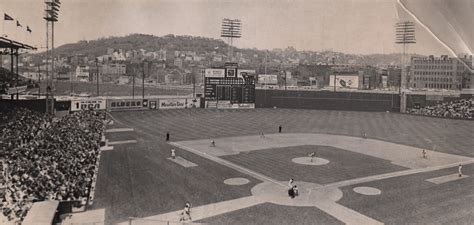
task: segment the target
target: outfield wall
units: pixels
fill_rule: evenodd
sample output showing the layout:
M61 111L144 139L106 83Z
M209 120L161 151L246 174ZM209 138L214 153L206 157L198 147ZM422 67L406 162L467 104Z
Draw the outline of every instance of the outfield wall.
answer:
M18 100L4 99L0 99L0 111L5 110L16 107L21 108L26 108L33 111L36 111L45 113L46 111L46 99L26 99ZM55 99L54 102L54 107L56 111L65 111L69 110L71 104L70 101L60 101Z
M399 112L400 104L400 98L398 94L372 93L350 92L309 91L297 91L293 90L289 91L279 90L268 90L256 89L256 108L270 108L274 107L283 108L313 109L328 110L367 111L375 111L384 112L386 111Z

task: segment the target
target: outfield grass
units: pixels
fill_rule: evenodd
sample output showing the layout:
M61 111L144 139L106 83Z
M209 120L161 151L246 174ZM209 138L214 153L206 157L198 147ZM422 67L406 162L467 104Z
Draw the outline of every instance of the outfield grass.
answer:
M124 221L129 217L145 217L181 209L185 201L189 200L196 206L238 198L250 195L250 189L260 181L241 173L181 149L177 149L177 154L199 166L185 168L166 159L170 154L171 146L165 142L165 132L170 132L172 141L248 135L258 135L262 128L265 133L277 133L279 124L283 126L283 132L340 134L354 136L360 136L365 132L369 138L377 139L454 154L473 157L474 135L472 131L474 122L420 117L388 113L348 112L286 109L224 110L187 109L187 110L115 112L111 114L117 120L112 127L135 128L134 132L114 133L106 134L110 140L137 140L136 144L115 145L114 150L102 152L94 208L106 208L106 224ZM222 157L277 179L286 180L288 176L294 174L302 179L307 179L314 174L314 182L326 183L356 177L404 169L380 159L323 146L306 146L290 152L284 149L264 150ZM412 207L416 207L412 195L404 196L406 191L410 191L426 193L419 204L431 213L442 215L446 207L453 211L474 210L473 206L466 204L474 198L467 190L472 190L473 178L467 178L458 183L445 184L434 187L424 181L424 173L366 184L380 187L383 193L376 202L372 196L358 196L347 187L343 189L344 195L340 203L385 223L402 223L423 222L414 216L400 217L399 221L396 217ZM292 221L296 224L338 224L337 220L315 208L287 207L270 204L265 204L202 220L213 224L287 224ZM308 151L312 151L336 163L334 168L304 168L290 162L292 157L300 157ZM240 186L230 186L223 184L224 179L242 177L249 179L250 183ZM466 174L473 176L472 166L466 166ZM407 189L396 189L403 184ZM443 195L453 199L448 202ZM436 176L443 171L432 172ZM457 222L453 216L450 221ZM430 202L430 195L435 201ZM467 222L461 219L460 223Z

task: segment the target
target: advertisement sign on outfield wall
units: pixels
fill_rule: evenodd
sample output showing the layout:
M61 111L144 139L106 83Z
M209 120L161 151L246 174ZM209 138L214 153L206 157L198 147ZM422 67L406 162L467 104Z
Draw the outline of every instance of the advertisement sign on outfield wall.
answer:
M70 110L72 111L91 110L106 110L106 100L102 99L88 99L86 100L71 100L71 105Z
M149 102L150 108L151 109L157 109L157 101L151 101Z
M140 110L147 109L147 107L143 107L145 101L147 104L147 99L141 100L143 99L108 99L107 102L107 109L110 111L114 111L133 110Z
M195 108L199 108L200 106L200 99L184 98L181 99L177 98L174 98L170 99L159 99L158 104L158 109L176 109Z

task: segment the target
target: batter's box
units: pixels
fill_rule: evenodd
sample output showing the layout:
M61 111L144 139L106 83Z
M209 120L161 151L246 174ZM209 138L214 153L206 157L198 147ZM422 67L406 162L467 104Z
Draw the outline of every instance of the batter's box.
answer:
M183 158L179 156L177 156L177 158L176 156L174 160L172 157L167 158L167 159L172 161L186 168L191 167L193 167L198 166L198 165Z

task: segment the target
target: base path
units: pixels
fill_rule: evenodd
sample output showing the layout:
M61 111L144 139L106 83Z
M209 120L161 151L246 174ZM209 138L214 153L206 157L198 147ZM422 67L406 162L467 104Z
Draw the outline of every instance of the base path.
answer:
M316 207L346 224L383 224L383 223L337 203L343 196L340 187L395 177L431 171L455 166L459 163L467 164L474 163L472 158L431 151L427 151L430 156L430 160L423 159L420 154L423 149L376 140L345 136L322 134L267 134L265 139L258 136L252 136L234 137L215 139L216 147L210 146L208 139L177 142L169 142L175 147L186 150L263 181L252 188L252 196L200 206L192 208L191 214L193 221L199 220L231 212L264 203L293 206L311 206ZM388 160L395 164L404 166L411 169L402 171L359 178L323 185L305 182L296 182L299 189L300 195L293 199L289 199L287 181L279 181L220 158L221 156L256 150L294 146L302 145L319 145L330 146ZM165 221L178 221L181 210L144 218L145 219ZM311 158L297 159L297 163L302 160L306 162Z
M426 149L429 160L422 158L422 150L424 149L379 140L367 139L360 137L324 134L304 133L289 133L287 134L267 134L265 138L261 138L257 135L253 136L248 136L230 137L215 139L216 147L211 147L209 139L176 142L180 146L184 146L195 150L201 152L215 156L220 156L236 154L242 152L266 149L308 145L315 145L330 146L391 161L394 164L413 169L424 168L449 164L470 161L472 158L428 150Z
M191 216L193 221L197 221L203 219L227 213L241 209L246 208L265 203L265 199L252 196L242 198L210 204L191 208ZM178 222L183 209L171 212L154 216L146 217L141 219L152 221L163 221ZM124 222L119 225L128 225L130 222Z

